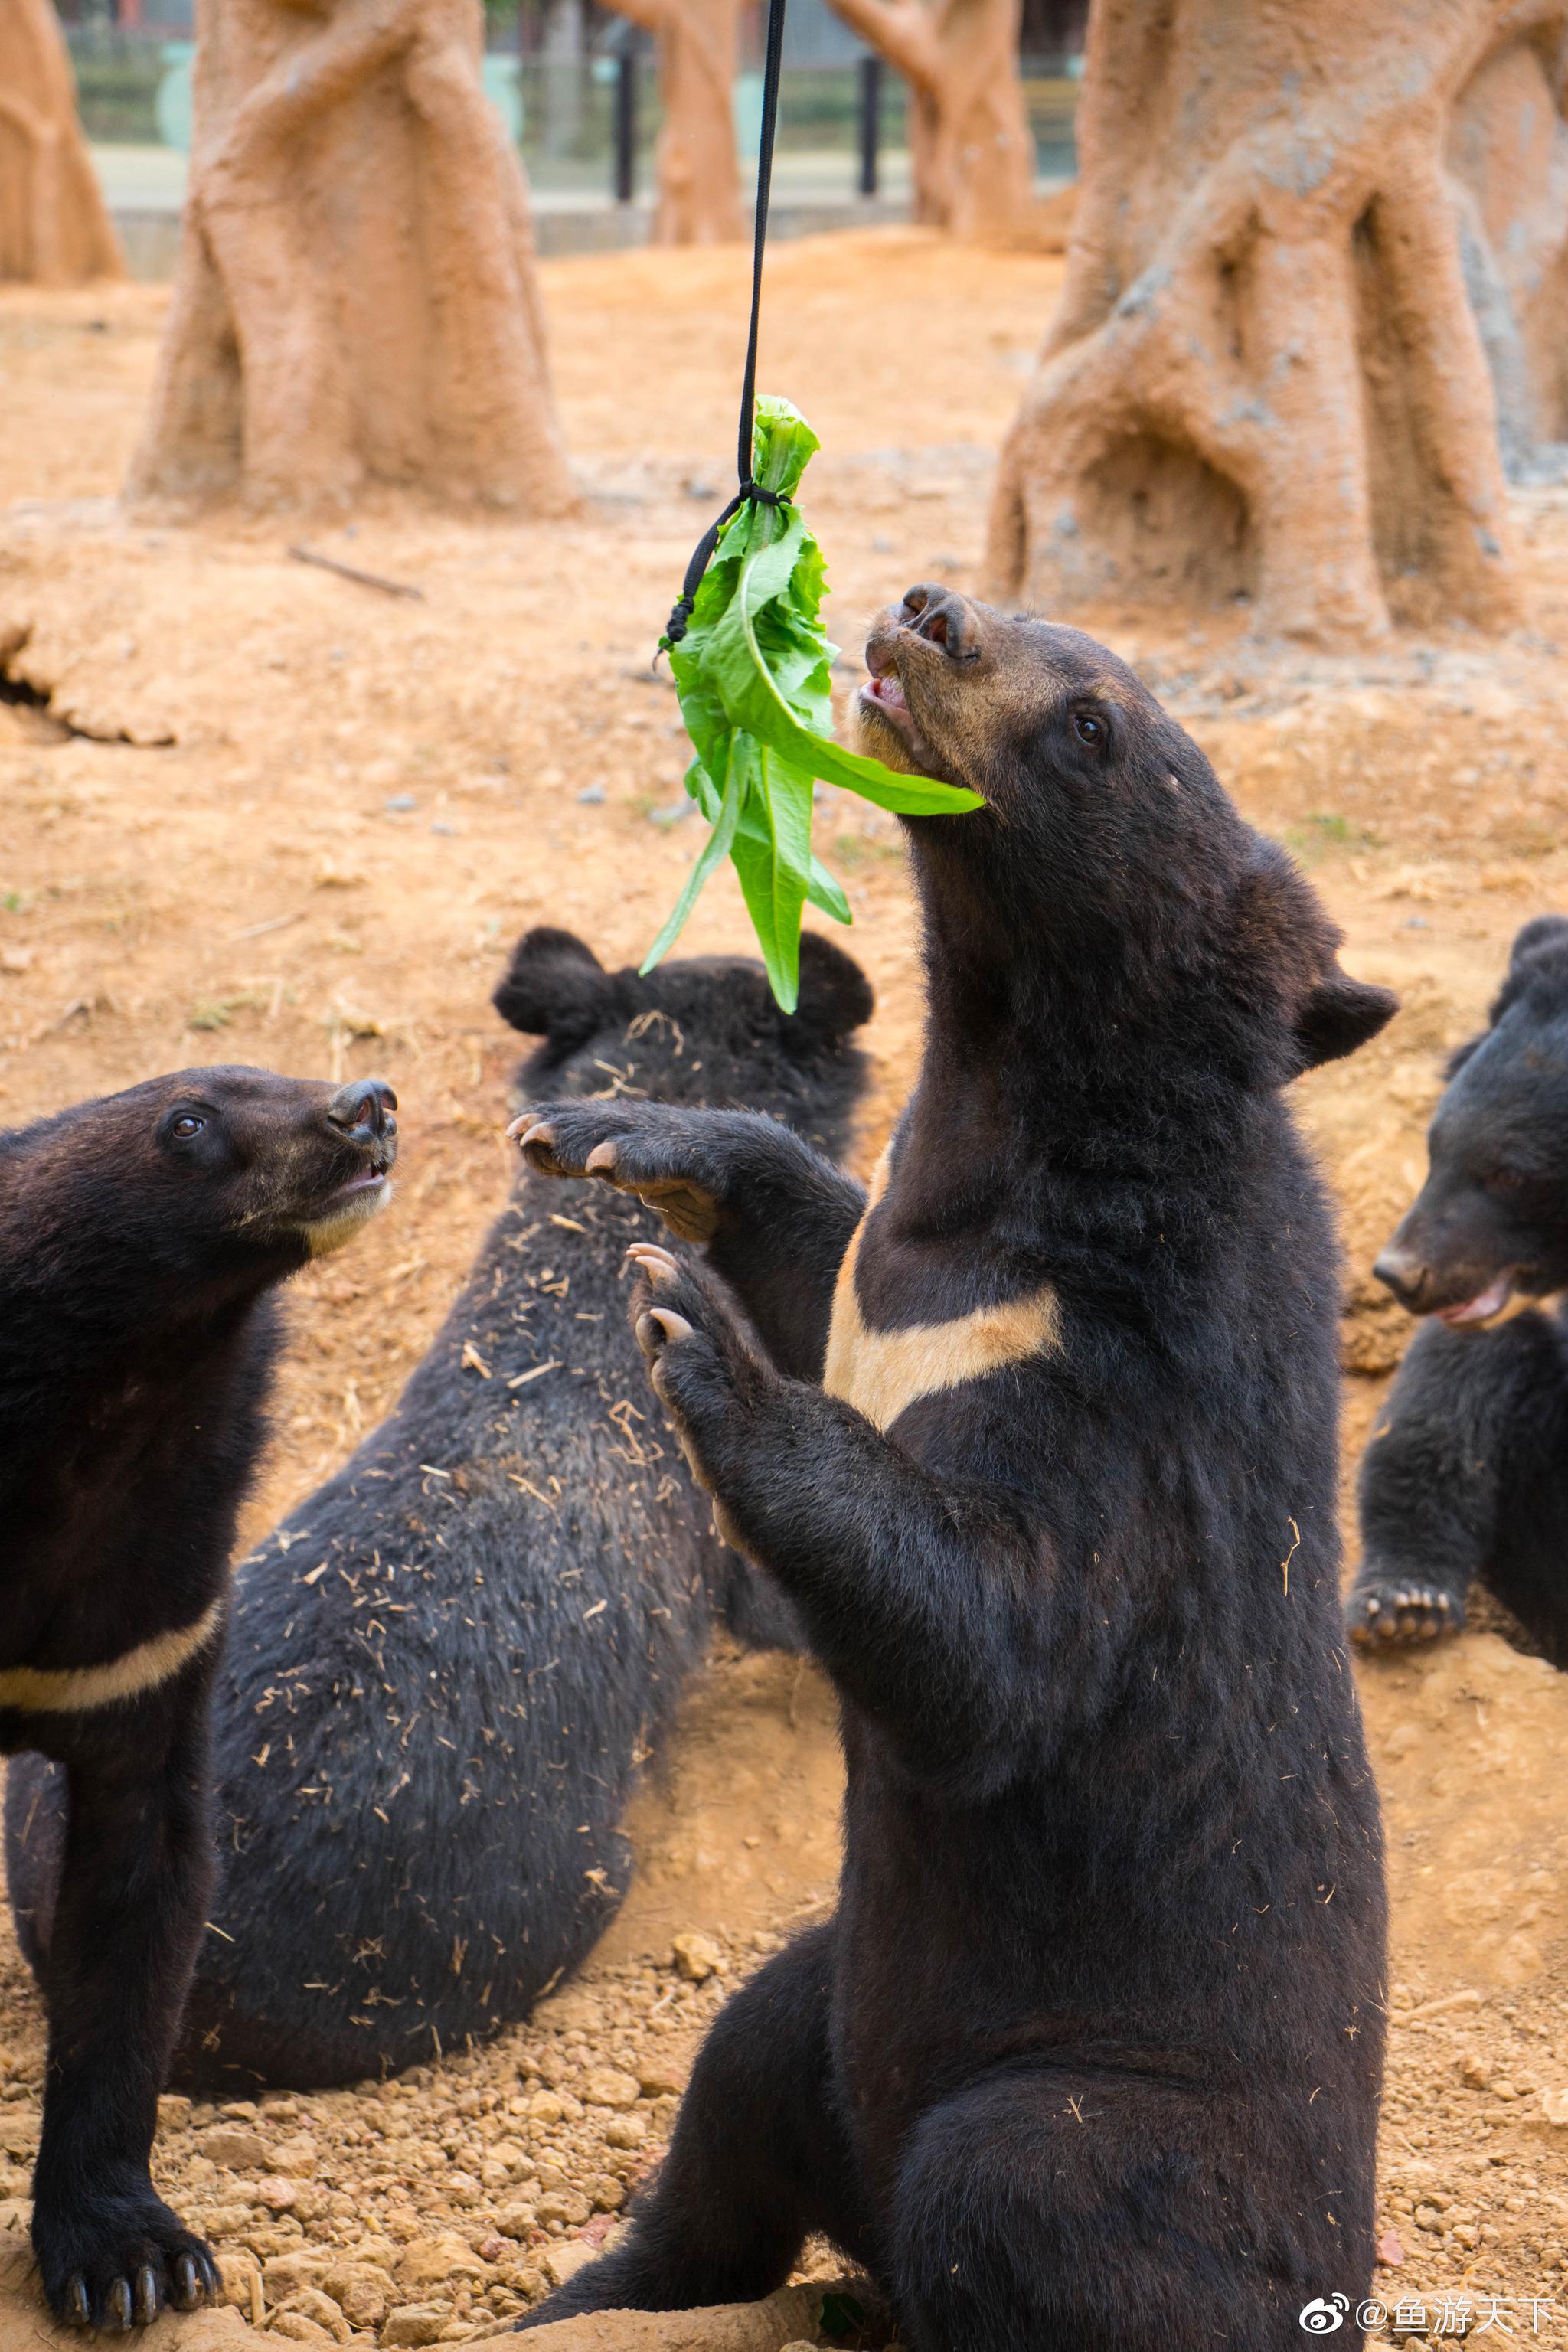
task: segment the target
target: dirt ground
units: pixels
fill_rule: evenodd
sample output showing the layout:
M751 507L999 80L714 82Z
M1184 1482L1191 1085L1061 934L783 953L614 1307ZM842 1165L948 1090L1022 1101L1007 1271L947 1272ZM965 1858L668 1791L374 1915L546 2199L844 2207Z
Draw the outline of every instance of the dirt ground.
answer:
M387 598L290 560L286 526L124 518L112 503L144 403L164 302L158 289L0 297L0 655L14 683L0 704L0 1124L201 1059L393 1077L404 1105L400 1202L351 1254L298 1282L273 1448L247 1537L310 1489L384 1410L425 1346L507 1181L500 1131L517 1045L487 1001L512 938L542 919L579 928L608 961L640 956L694 856L674 698L647 665L693 541L727 493L745 272L739 252L637 254L546 266L556 373L584 503L577 521L548 530L385 509L300 530L310 546L423 590L423 601ZM693 1691L669 1769L636 1807L640 1880L592 1968L528 2028L384 2086L223 2111L168 2100L156 2164L168 2190L222 2245L239 2311L294 2340L459 2341L519 2308L604 2231L664 2131L698 2032L727 1987L832 1891L838 1769L830 1703L815 1674L790 1662L722 1656ZM1303 1085L1300 1105L1343 1202L1347 1260L1345 1430L1352 1463L1408 1328L1366 1278L1372 1255L1418 1181L1442 1053L1477 1025L1520 922L1568 902L1568 493L1521 492L1531 626L1509 640L1395 638L1353 663L1251 645L1242 613L1095 615L1197 735L1247 814L1298 850L1348 933L1347 965L1401 990L1405 1009L1373 1049ZM1405 1662L1358 1666L1388 1814L1396 1936L1383 2192L1388 2332L1425 2339L1469 2307L1478 2332L1568 2342L1568 1683L1490 1632ZM811 514L834 567L830 625L851 650L877 604L922 576L976 587L990 462L1050 305L1058 261L957 251L896 230L782 247L772 262L762 382L796 398L826 443L808 478ZM818 841L850 891L854 948L877 985L876 1087L861 1151L873 1157L914 1066L920 1026L910 899L893 821L826 794ZM0 1930L0 2229L21 2225L43 2051L37 2005L6 1929ZM748 945L739 894L721 878L687 933L694 950Z

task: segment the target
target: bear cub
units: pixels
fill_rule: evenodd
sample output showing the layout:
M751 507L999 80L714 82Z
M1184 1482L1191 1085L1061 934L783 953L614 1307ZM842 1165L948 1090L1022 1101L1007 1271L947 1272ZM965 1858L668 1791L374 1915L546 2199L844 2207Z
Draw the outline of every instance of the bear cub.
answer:
M1420 1322L1361 1465L1359 1503L1364 1557L1346 1607L1353 1638L1378 1646L1430 1639L1462 1628L1473 1582L1501 1601L1542 1653L1560 1668L1568 1667L1568 919L1546 915L1521 929L1486 1031L1457 1052L1428 1134L1429 1174L1373 1270Z
M343 1244L387 1202L395 1145L395 1096L375 1078L335 1087L237 1066L184 1070L0 1135L0 1522L6 1533L0 1633L0 1753L37 1752L55 1760L65 1784L63 1850L36 1910L17 1919L22 1942L40 1978L49 2031L42 2132L34 2180L33 2242L46 2295L57 2316L77 2326L121 2330L216 2293L213 2256L155 2194L149 2169L157 2105L202 1930L211 1869L209 1706L226 1618L226 1574L237 1513L264 1437L263 1405L279 1337L273 1291L311 1256ZM12 1860L25 1853L34 1822L7 1788Z

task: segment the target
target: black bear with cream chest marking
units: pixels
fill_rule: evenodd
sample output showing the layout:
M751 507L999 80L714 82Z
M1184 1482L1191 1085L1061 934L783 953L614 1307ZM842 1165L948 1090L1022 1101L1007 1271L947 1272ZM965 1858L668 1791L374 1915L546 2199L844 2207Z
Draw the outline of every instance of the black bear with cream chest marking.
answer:
M1335 1499L1337 1266L1327 1204L1282 1097L1290 1078L1374 1034L1394 1002L1340 971L1334 932L1300 874L1237 817L1202 755L1121 663L1077 632L1012 617L927 585L877 625L858 709L863 739L885 757L979 790L983 811L907 823L923 913L929 1022L921 1075L870 1198L815 1154L759 1125L625 1103L543 1103L521 1134L532 1164L673 1203L672 1230L706 1246L689 1262L645 1246L635 1314L654 1382L731 1538L784 1585L841 1696L848 1781L840 1907L733 1998L700 2055L667 2161L621 2242L520 2325L620 2306L668 2308L763 2295L785 2277L807 2232L821 2230L878 2274L916 2352L1205 2352L1217 2341L1285 2352L1310 2302L1369 2288L1384 1976L1382 1837L1339 1614Z
M344 1243L386 1201L396 1136L392 1091L375 1079L333 1087L225 1066L183 1071L0 1135L0 1752L53 1758L66 1786L64 1847L43 1948L22 1921L48 2011L48 2052L41 2142L34 2182L33 2242L48 2303L68 2323L116 2329L153 2319L166 2303L188 2307L216 2289L212 2256L155 2194L148 2169L158 2102L194 1960L211 1874L209 1715L235 1517L264 1436L262 1409L279 1338L272 1291L312 1255ZM12 1806L13 1859L30 1827L26 1808Z
M219 1873L174 2068L177 2082L239 2095L260 2084L319 2086L409 2066L515 2020L588 1953L616 1912L630 1874L622 1815L642 1764L668 1733L682 1687L720 1622L751 1643L796 1645L799 1626L776 1590L721 1545L647 1384L626 1317L625 1249L659 1228L637 1202L600 1196L579 1204L524 1170L446 1319L387 1420L237 1569L232 1622L215 1695ZM865 1059L853 1039L872 1004L859 968L820 937L804 944L800 1015L779 1014L757 961L739 958L672 961L649 976L607 970L570 933L540 929L520 941L495 999L507 1021L541 1041L518 1075L524 1095L576 1090L755 1106L839 1153L864 1085Z

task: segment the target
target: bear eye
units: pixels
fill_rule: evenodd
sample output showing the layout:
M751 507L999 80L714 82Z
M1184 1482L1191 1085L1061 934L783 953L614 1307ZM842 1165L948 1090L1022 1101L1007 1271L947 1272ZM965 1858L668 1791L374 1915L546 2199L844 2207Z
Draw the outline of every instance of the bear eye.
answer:
M1524 1171L1500 1166L1489 1172L1485 1181L1488 1190L1505 1192L1521 1189L1530 1181Z
M1075 732L1084 744L1096 748L1100 747L1106 741L1107 730L1104 720L1090 713L1081 712L1075 714L1073 721Z
M192 1139L205 1129L205 1120L195 1114L183 1114L171 1124L170 1133L174 1138L184 1140Z

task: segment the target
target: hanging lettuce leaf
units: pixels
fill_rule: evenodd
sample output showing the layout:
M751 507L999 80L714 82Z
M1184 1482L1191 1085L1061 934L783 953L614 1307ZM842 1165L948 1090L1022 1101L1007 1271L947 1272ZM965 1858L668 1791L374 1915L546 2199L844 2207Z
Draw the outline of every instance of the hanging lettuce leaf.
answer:
M641 967L647 972L670 950L705 883L727 856L735 866L776 1000L788 1012L797 1004L800 918L807 901L845 924L851 913L841 887L811 852L813 787L820 778L896 813L959 814L982 806L979 795L936 780L904 774L838 745L832 738L831 665L837 649L826 639L819 614L826 576L820 549L795 507L748 503L726 524L698 591L684 637L664 641L694 754L684 784L712 828L675 908ZM761 487L791 498L819 440L786 401L760 396L755 408L754 475Z

